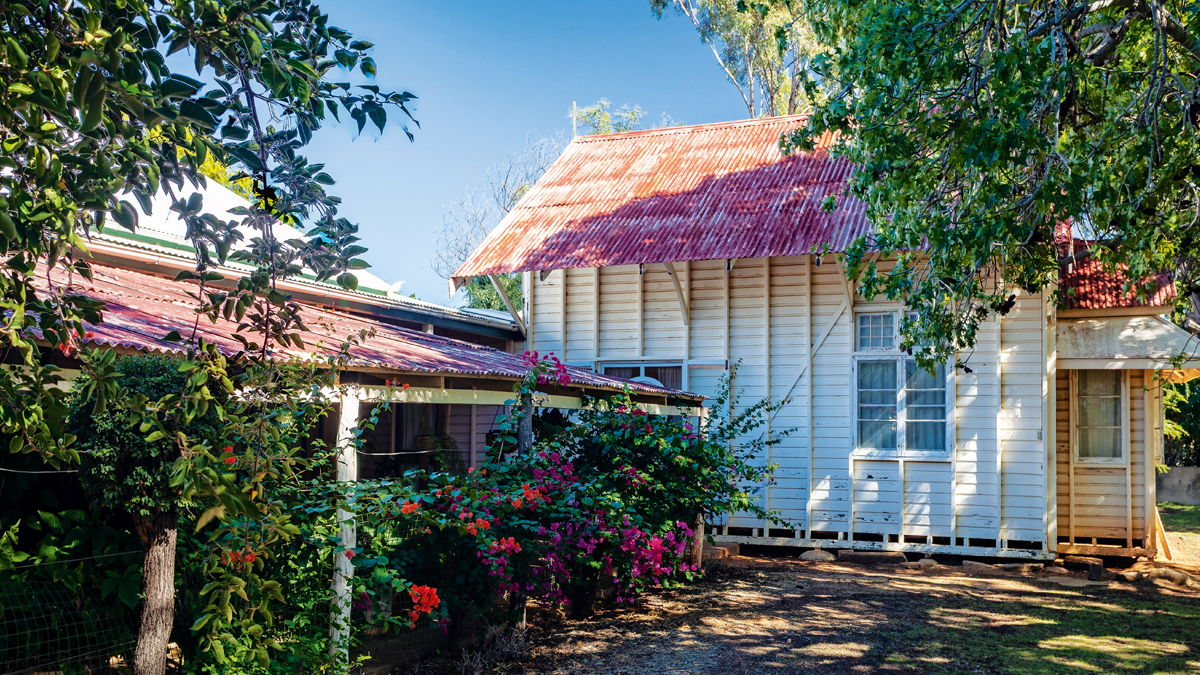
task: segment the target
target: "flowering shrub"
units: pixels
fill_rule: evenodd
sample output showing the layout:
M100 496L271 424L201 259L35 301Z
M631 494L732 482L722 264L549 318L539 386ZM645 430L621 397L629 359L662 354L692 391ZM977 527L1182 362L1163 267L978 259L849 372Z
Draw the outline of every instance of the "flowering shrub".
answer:
M491 616L511 611L500 598L536 597L550 603L572 602L576 614L588 614L598 586L613 583L618 601L631 602L646 589L690 579L696 570L683 560L698 515L744 511L781 523L775 515L762 510L754 496L774 468L756 461L759 452L779 439L753 435L774 406L758 402L731 419L716 415L698 428L684 419L648 415L636 407L627 392L579 413L577 423L562 427L558 434L543 438L528 452L493 453L484 467L461 474L410 472L403 481L378 480L347 485L344 500L357 505L360 524L407 517L412 534L401 546L389 549L383 536L359 536L370 552L356 582L379 598L385 585L426 584L436 587L448 618L470 613ZM521 387L527 391L551 378L560 381L561 363L549 358L539 360ZM727 409L731 394L725 385L714 409ZM510 418L501 429L513 430L517 422ZM499 444L515 442L501 437ZM527 363L538 356L529 352Z

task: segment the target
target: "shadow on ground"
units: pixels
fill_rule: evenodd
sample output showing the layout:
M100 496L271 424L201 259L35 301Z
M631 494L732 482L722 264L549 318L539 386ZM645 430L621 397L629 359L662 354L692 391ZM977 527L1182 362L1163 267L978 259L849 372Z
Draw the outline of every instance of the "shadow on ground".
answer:
M1114 582L1106 587L1069 588L1057 584L1045 573L1019 575L945 565L927 570L743 557L717 568L714 579L691 587L651 594L635 607L606 607L591 621L542 626L530 658L521 664L509 664L503 672L574 673L864 673L887 672L952 673L1200 673L1200 592L1162 582Z

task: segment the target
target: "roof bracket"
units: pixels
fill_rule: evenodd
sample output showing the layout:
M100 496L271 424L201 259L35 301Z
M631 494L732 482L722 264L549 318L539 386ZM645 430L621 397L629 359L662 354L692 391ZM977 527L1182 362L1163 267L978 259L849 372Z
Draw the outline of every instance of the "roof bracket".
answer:
M539 270L538 272L539 282L544 282L547 278L554 270Z
M663 262L665 267L672 280L675 292L680 306L682 319L685 326L689 325L689 309L676 270L671 262Z
M732 271L736 263L737 259L735 258L731 258L726 260L726 271Z
M528 338L528 333L524 321L514 307L511 300L495 274L488 274L487 276L514 320L522 336Z

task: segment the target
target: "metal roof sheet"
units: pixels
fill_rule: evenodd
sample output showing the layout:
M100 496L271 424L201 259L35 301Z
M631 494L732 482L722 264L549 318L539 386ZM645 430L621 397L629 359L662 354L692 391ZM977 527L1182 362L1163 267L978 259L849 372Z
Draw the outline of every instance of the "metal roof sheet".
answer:
M1107 271L1100 261L1087 257L1061 269L1059 275L1059 285L1062 296L1060 309L1102 309L1144 307L1163 307L1176 300L1176 289L1170 274L1165 272L1144 279L1126 289L1128 279L1124 272L1129 268L1123 265L1115 271ZM1077 238L1074 242L1073 250L1086 250L1091 243ZM1146 294L1144 298L1137 297L1139 288ZM1060 248L1066 253L1065 245L1060 241Z
M196 301L187 294L196 290L196 285L118 268L92 264L94 280L90 282L59 267L50 276L57 292L87 296L107 304L101 323L90 327L92 344L163 353L184 353L186 346L161 339L173 330L186 337L197 334L231 357L241 351L241 344L232 338L238 322L221 320L215 323L195 313ZM346 338L366 329L375 333L359 345L350 348L351 366L373 368L388 372L521 378L529 371L519 355L442 336L429 334L357 316L301 303L301 319L313 331L302 336L307 349L276 350L276 356L325 357L335 355ZM574 387L617 391L626 386L639 393L698 399L703 397L567 366ZM44 266L36 277L40 292L49 292Z
M483 274L659 262L807 254L826 246L839 251L870 230L863 202L842 193L853 168L849 162L826 155L833 136L824 137L816 150L784 157L779 148L780 134L806 123L802 115L575 138L555 163L454 275L456 285ZM837 197L837 209L826 213L821 204L828 195Z

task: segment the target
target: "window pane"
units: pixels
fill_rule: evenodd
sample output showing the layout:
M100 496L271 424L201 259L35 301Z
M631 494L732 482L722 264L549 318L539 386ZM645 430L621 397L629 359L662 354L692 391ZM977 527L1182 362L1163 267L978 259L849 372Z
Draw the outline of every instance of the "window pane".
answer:
M932 374L928 371L918 366L916 360L906 360L906 381L908 389L945 389L945 365L940 363L936 365Z
M906 421L906 450L945 450L946 436L946 426L944 421L932 422L913 422L910 414ZM906 413L911 412L910 408Z
M1078 432L1079 454L1080 458L1121 458L1120 440L1121 430L1114 428L1079 428Z
M859 447L865 449L879 449L892 450L896 449L896 423L890 422L860 421L858 425L859 433Z
M883 349L893 349L895 341L894 313L882 313L880 314L860 314L857 318L857 344L859 350L870 349L878 350Z
M1120 413L1121 397L1082 397L1078 399L1079 418L1078 427L1121 427Z
M1113 370L1079 370L1078 375L1078 396L1111 396L1120 394L1120 372Z
M944 406L945 402L945 389L940 390L923 390L915 391L909 390L906 394L906 405L910 406L925 405L933 405Z
M945 410L944 406L914 406L910 405L905 407L905 419L909 421L914 420L933 420L944 421L945 417Z
M897 391L898 385L897 362L891 359L878 361L859 361L858 366L858 448L894 450L897 446Z
M858 387L861 391L865 389L878 390L888 390L895 391L897 384L896 362L892 360L884 361L859 361L858 366ZM893 395L892 402L896 399Z
M897 418L895 406L865 406L860 406L859 413L860 420L886 420L893 421Z
M645 366L645 375L655 379L662 383L666 388L679 389L682 387L682 366Z

